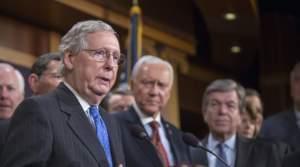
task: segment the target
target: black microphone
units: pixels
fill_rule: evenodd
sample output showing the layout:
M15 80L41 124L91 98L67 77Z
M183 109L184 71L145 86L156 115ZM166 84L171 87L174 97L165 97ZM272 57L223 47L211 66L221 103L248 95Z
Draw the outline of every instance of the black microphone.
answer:
M200 148L201 149L209 153L214 156L225 165L228 167L229 167L231 166L227 164L224 159L219 156L207 148L202 145L202 144L197 137L190 133L184 133L183 135L183 139L185 143L194 147Z
M131 127L130 125L130 130L133 135L141 139L144 139L149 140L149 138L147 134L141 126L137 125L132 125Z

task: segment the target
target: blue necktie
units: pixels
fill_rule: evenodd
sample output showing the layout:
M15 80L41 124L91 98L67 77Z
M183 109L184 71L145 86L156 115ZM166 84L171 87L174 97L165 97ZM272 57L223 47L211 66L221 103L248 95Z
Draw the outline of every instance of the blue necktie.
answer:
M217 151L218 149L217 155L220 157L227 163L227 160L224 148L225 146L224 144L220 143L217 145ZM226 165L220 161L221 160L216 159L216 167L226 167Z
M111 153L109 140L108 136L107 129L103 120L99 113L98 108L97 106L93 105L91 107L90 105L89 111L90 115L93 119L95 125L96 131L97 136L99 141L104 149L106 155L107 161L108 159L109 165L111 167L113 167L113 165Z

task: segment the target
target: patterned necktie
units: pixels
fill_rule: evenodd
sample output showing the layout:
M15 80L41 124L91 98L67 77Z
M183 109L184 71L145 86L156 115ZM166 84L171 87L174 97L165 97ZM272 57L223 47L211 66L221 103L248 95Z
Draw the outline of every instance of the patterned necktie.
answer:
M105 152L107 160L108 160L109 164L110 167L113 167L113 165L111 153L109 140L108 136L107 129L103 120L99 113L98 108L97 106L93 105L91 107L90 105L89 111L90 115L93 119L96 131L96 132L98 139L102 146Z
M159 123L157 121L153 121L150 123L151 129L152 127L152 132L151 141L155 147L160 156L161 159L165 167L168 167L169 165L169 161L167 155L167 154L162 143L161 142L159 134Z
M223 143L219 143L217 146L217 155L221 158L227 163L227 160L225 152L224 148L225 150L225 145ZM216 166L214 167L227 167L224 163L217 159L216 160Z

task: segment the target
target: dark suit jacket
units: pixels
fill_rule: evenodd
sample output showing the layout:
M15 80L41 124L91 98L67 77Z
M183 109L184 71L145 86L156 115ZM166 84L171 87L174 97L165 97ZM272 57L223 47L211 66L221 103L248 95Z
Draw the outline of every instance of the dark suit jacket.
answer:
M6 135L10 120L6 119L5 120L1 119L0 120L0 155L1 153L3 148L4 142Z
M291 110L287 112L281 112L269 118L263 122L263 126L262 127L260 137L274 140L284 142L290 145L292 150L295 150L300 151L300 130L297 125L296 121L296 117L294 111Z
M299 167L300 161L300 152L295 152L297 153L294 153L286 157L285 158L283 162L283 167Z
M121 127L124 146L124 151L126 163L128 167L163 167L163 166L157 153L148 136L143 138L135 134L131 131L131 126L137 126L141 128L145 134L147 134L137 114L133 107L129 107L129 111L117 113L113 114L120 122ZM163 126L170 144L171 150L177 167L185 164L189 164L190 160L188 153L188 149L187 145L183 142L182 137L181 131L180 131L169 123L163 120Z
M278 156L275 152L275 149L273 145L263 142L250 139L242 138L244 137L237 136L236 145L237 153L236 151L236 156L235 167L277 167L281 166L280 161ZM193 153L192 158L193 163L201 163L205 162L206 167L208 163L207 154L204 154L202 150L198 151L195 148L192 153ZM205 147L207 144L207 138L205 138L202 143ZM203 161L203 159L207 159L205 160ZM201 162L197 161L201 160Z
M33 97L23 101L17 109L12 119L7 136L6 143L1 156L0 163L0 167L22 167L26 166L35 167L108 167L108 162L106 159L104 151L96 137L96 133L76 98L68 88L62 83L52 92L46 95ZM112 152L113 161L115 166L119 166L119 164L124 164L124 158L121 140L121 134L115 121L102 111L102 116L107 126Z

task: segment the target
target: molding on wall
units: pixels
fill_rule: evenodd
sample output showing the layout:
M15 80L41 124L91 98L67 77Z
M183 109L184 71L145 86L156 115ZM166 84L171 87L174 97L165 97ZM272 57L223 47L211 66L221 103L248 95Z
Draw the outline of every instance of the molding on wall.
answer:
M61 38L60 34L56 33L58 32L51 31L49 34L49 51L52 52L57 52L58 50L58 49L60 42L60 38Z
M122 28L129 29L130 18L121 14L120 14L108 9L106 9L100 5L92 2L81 0L55 0L58 2L65 5L73 8L87 14L94 16L98 18L104 19ZM193 57L196 53L196 49L195 42L191 41L184 40L174 37L174 36L167 33L154 28L150 26L144 24L143 27L143 34L145 37L153 39L166 45L183 51L187 53Z
M0 59L4 61L19 65L29 68L31 68L31 67L34 62L36 58L35 56L27 53L22 52L9 48L1 46L0 47Z

